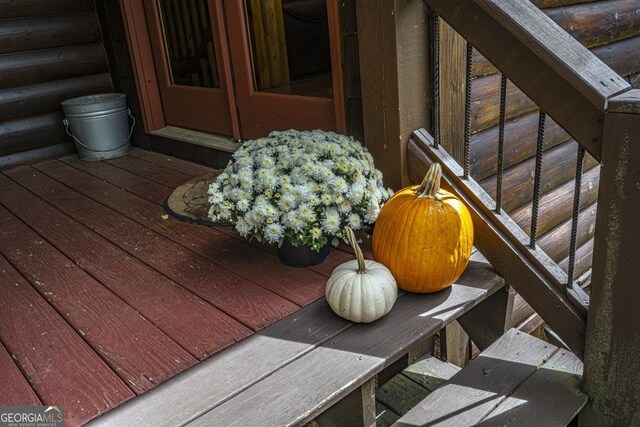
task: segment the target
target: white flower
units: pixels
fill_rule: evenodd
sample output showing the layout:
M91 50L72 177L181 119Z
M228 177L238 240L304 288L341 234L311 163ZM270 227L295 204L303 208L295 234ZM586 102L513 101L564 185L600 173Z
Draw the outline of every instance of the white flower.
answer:
M296 200L295 196L291 194L286 194L288 195L283 195L280 199L278 203L278 206L282 211L287 212L295 208L296 204Z
M333 202L333 195L328 193L323 193L320 198L322 203L326 206L328 206L332 204Z
M248 236L252 229L251 225L243 218L239 218L236 222L236 229L239 233L241 235L244 237Z
M316 215L314 209L309 205L305 203L306 204L303 204L299 205L298 210L302 219L308 222L314 222L316 219Z
M376 220L381 204L391 196L390 191L382 187L382 174L374 168L372 156L356 140L330 131L290 131L273 132L266 137L246 142L234 153L231 161L208 190L210 204L209 215L212 220L228 220L234 223L239 233L247 237L260 237L270 243L276 243L288 235L296 243L319 245L341 234L342 227L347 224L357 229Z
M365 221L368 223L373 223L375 222L380 211L380 207L378 204L374 203L369 203L366 208Z
M237 202L236 206L239 211L244 212L248 211L250 207L249 201L246 199L242 199Z
M344 194L348 193L350 188L345 178L339 176L329 181L330 186L334 188L337 192Z
M342 201L338 206L338 211L342 214L348 214L352 209L352 205L348 200L347 200Z
M266 226L264 230L264 234L265 238L268 242L273 244L278 242L284 235L284 231L280 223L273 223Z
M315 240L319 239L322 235L322 231L321 229L317 227L313 227L310 231L310 235L313 240Z
M306 222L297 210L295 210L286 214L285 219L284 217L283 223L286 227L292 229L296 233L301 232L304 227Z
M212 206L216 206L224 201L224 195L220 192L216 192L212 194L211 194L209 198L209 202Z
M362 220L358 214L353 213L348 216L347 221L349 226L353 229L360 229L362 226Z
M327 209L325 213L325 217L323 221L323 228L329 235L333 235L339 231L341 227L340 226L340 216L336 208L330 208L332 209Z

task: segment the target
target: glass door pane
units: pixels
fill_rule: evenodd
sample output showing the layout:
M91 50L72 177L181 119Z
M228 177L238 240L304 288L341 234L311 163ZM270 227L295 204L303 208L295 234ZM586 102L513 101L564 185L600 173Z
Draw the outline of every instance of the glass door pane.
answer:
M245 0L245 14L250 35L249 39L253 72L254 90L273 93L329 98L333 97L331 54L326 0Z
M161 100L165 124L190 129L239 137L240 133L236 111L231 109L231 102L235 97L229 71L231 66L228 52L222 47L228 45L222 0L143 0L145 16Z
M215 88L220 88L220 83L216 61L216 55L211 27L211 22L207 0L158 0L158 8L160 12L160 21L169 68L171 82L176 85Z

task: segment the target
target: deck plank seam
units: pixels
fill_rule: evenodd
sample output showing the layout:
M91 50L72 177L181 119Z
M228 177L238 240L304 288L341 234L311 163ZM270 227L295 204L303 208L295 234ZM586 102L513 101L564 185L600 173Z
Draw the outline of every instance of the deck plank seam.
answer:
M266 291L285 299L299 308L303 308L301 305L283 296L264 286L242 273L242 271L235 271L225 265L208 254L201 254L185 243L169 235L165 234L158 230L156 226L145 219L138 219L108 205L95 198L83 191L73 188L71 189L101 205L134 222L163 238L171 241L199 257L203 258L219 266L225 270L241 277L260 287ZM73 165L60 160L63 165L70 167L79 172L97 179L114 188L125 191L134 197L146 203L154 203L138 195L109 181L78 168ZM37 170L64 185L66 185L46 172L36 167Z
M17 368L26 382L27 382L42 404L44 402L43 397L34 386L29 376L25 371L21 363L19 363L14 353L10 351L10 349L7 345L6 340L0 334L0 346L4 347L5 351L9 354L13 363ZM20 272L18 271L19 274L24 278ZM8 260L9 264L13 266Z
M126 168L122 163L118 162L118 158L113 160L105 160L104 163L108 164L122 170L130 172L142 178L145 178L159 184L166 185L161 179L150 176L143 175L138 171ZM174 174L179 174L184 176L184 182L194 178L189 175L183 173L166 167L162 165L158 165L139 158L135 158L136 160L147 164L155 168L159 171L169 171Z
M562 349L556 348L539 366L521 381L515 385L509 393L500 397L496 402L494 406L489 410L478 420L478 424L482 422L498 407L521 386L532 376L549 360L557 354Z
M245 386L242 387L227 396L213 403L207 408L180 423L179 426L183 427L189 424L230 400L260 382L271 376L278 371L314 351L333 339L346 332L350 329L358 325L357 323L351 323L346 326L338 330L315 343L308 348L302 351L295 356L288 359L271 370ZM353 381L353 391L361 385ZM408 294L404 292L398 295L398 300ZM296 420L295 422L299 422L303 423L307 421ZM400 354L397 359L401 358Z
M157 157L164 157L169 158L173 161L178 160L178 163L184 165L198 168L202 171L212 172L214 169L204 165L181 159L169 156L159 153L142 149L134 146L129 155L148 162L171 169L175 170L178 172L183 172L183 169L179 169L179 166L175 166L175 164L167 161L162 161L158 159L156 161L152 160ZM205 174L199 172L197 173L186 173L192 177L196 177Z
M92 350L106 364L116 373L104 356L100 354L88 340L85 335L80 329L75 327L64 314L59 307L56 307L50 300L46 298L35 284L32 279L27 276L7 255L0 247L0 256L24 279L44 302L51 307L54 311ZM47 239L39 234L31 227L13 214L4 204L0 203L0 206L10 212L12 216L49 244L51 244ZM97 282L102 286L119 300L126 304L121 298L114 294L100 282ZM133 393L138 394L128 383L121 379L129 389L130 388ZM74 265L76 265L74 262L52 245L52 246ZM172 341L174 340L169 337Z
M181 348L198 360L203 360L198 356L174 339L171 335L155 322L142 314L138 309L134 307L110 287L106 285L96 276L68 255L56 244L45 236L40 233L19 217L19 215L0 201L0 205L26 226L68 259L77 267L83 271L101 285L109 292L133 310L142 318L164 334L173 341ZM41 200L62 215L68 218L87 230L89 232L96 235L97 237L124 254L129 255L126 251L97 233L91 229L43 199L33 193L28 189L22 186L17 182L12 180L15 184L19 186ZM143 263L145 265L170 283L179 286L191 294L201 302L214 308L220 310L210 303L194 293L178 284L171 279L163 275L162 273ZM9 260L8 260L21 275L26 278L22 272ZM10 179L6 174L2 175ZM235 339L234 342L239 342Z
M266 291L285 299L300 308L304 307L303 306L285 295L281 295L277 293L248 276L241 271L236 271L228 267L217 260L212 256L196 252L193 248L188 246L185 242L163 233L155 228L153 225L147 225L145 220L139 220L103 203L99 200L84 192L74 188L67 186L69 188L105 207L151 231L158 235L179 245L197 256L205 259L217 265L230 272L243 278L260 287ZM79 172L90 176L103 182L113 187L127 192L133 197L140 199L144 203L155 203L137 194L119 186L111 182L68 163L63 160L58 160L66 166L70 167ZM225 231L213 229L215 232L233 236L238 241L247 243L245 239L238 235L224 232ZM44 171L37 168L35 169L64 185L66 184L58 180ZM311 270L315 274L322 275L315 271Z
M168 195L175 188L168 185L164 182L142 174L132 168L125 168L123 165L108 161L106 163L121 170L139 177L141 180L160 185L167 189ZM89 171L79 168L74 165L73 160L77 160L77 156L66 156L59 159L62 162L80 171L118 187L119 187L113 180L105 179ZM128 188L122 188L124 191L155 203L159 201L152 197L148 197L132 190ZM217 231L222 232L235 238L246 243L246 239L240 236L236 233L227 233L223 230L214 228ZM349 247L344 247L340 246L333 249L335 249L353 256L353 252L349 250ZM251 245L268 253L271 253L260 245ZM147 160L133 155L137 160L149 162ZM170 168L166 169L171 169L171 173L180 172ZM319 274L323 274L309 268L309 270ZM150 163L157 164L152 162Z
M249 388L273 375L276 372L306 355L321 346L328 341L343 333L357 324L352 323L338 330L326 337L294 356L284 361L269 371L257 377L250 382L224 397L212 403L208 407L197 413L196 413L177 424L178 426L182 427L187 425L219 406L237 396Z
M34 169L59 184L64 186L71 191L79 194L80 196L85 197L93 202L98 204L128 221L135 223L137 227L141 227L153 233L161 238L175 243L184 248L198 258L202 258L208 262L213 263L223 269L239 277L243 277L221 264L213 262L208 258L196 252L191 249L169 239L156 231L146 226L140 222L124 215L114 209L83 193L67 185L63 182L36 167L39 165L35 165ZM225 308L209 302L215 307L244 326L255 332L263 329L248 324L227 311ZM152 263L147 262L134 252L130 252L121 247L128 254L150 267L155 269ZM280 298L282 297L252 281L249 282ZM108 237L95 230L101 237L111 241ZM187 288L182 283L177 282L184 288L193 293L195 293ZM201 295L195 294L204 299ZM291 303L298 307L298 305Z
M90 343L84 332L78 327L74 326L61 310L42 294L41 290L37 287L33 280L26 275L0 248L0 254L8 264L12 266L26 281L36 292L64 321L89 347L122 381L136 396L144 393L144 391L136 391L129 382L124 380L121 376L120 371L115 368L103 354L96 349L96 344ZM47 239L18 217L13 214L13 212L0 203L0 205L16 219L46 242L72 264L89 276L99 284L111 295L117 300L128 307L145 322L147 323L158 332L194 358L195 362L199 360L186 349L145 317L140 314L139 311L132 307L110 289L79 266L63 252L62 252ZM195 365L193 363L185 368L186 370ZM181 370L175 373L183 371Z
M89 341L88 343L86 336L73 326L63 313L46 298L42 294L30 279L0 250L0 258L14 269L24 280L35 291L39 298L45 302L45 304L52 308L56 314L86 345L116 376L120 382L136 396L140 395L130 384L121 377L106 359ZM42 397L33 386L29 376L24 372L20 363L16 363L20 368L21 371L40 399L43 401ZM10 347L4 346L14 358L12 353Z
M169 192L175 189L173 187L168 185L164 182L149 177L129 168L126 168L119 164L107 160L106 163L119 169L137 176L141 178L142 180L160 185L166 188ZM75 160L78 156L66 156L59 159L62 162L80 171L88 174L94 177L105 181L113 185L118 186L114 182L102 178L85 170L77 168L74 164L67 161L67 159L71 159ZM155 203L159 202L154 199L145 197L127 188L122 188L127 192ZM347 247L338 246L333 249L352 255L354 253ZM247 241L233 232L233 237L240 237L240 241ZM137 160L149 162L148 160L135 156ZM172 170L172 172L181 172L170 168L166 168ZM259 245L254 247L261 248ZM157 163L150 162L150 163L157 164Z

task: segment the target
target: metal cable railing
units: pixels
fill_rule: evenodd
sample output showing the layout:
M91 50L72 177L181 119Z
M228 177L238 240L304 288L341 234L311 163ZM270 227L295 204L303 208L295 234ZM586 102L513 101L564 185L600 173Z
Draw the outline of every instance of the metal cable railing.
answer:
M536 146L534 183L533 188L532 211L530 233L530 240L529 245L531 249L536 249L537 229L538 224L540 195L541 191L542 171L542 166L544 150L544 137L546 118L546 114L540 109L538 123L538 130Z
M502 208L502 191L504 175L504 145L505 127L506 105L507 77L503 74L501 74L500 93L500 102L498 144L498 161L496 177L497 178L496 189L496 207L495 211L497 214L501 214Z
M508 80L506 74L500 73L499 112L497 138L497 161L493 169L495 173L495 196L488 202L492 211L498 215L509 214L504 211L505 190L509 190L510 182L505 181L506 172L527 161L533 164L533 180L527 188L523 187L521 191L532 193L522 199L530 198L530 215L527 240L522 242L535 256L538 265L550 270L550 276L554 277L556 284L564 294L573 293L570 299L584 312L588 299L585 294L574 286L578 245L580 206L580 192L584 168L585 150L578 143L576 170L573 193L574 200L570 218L571 230L567 243L568 249L568 258L564 272L559 266L560 260L553 261L541 248L538 243L545 234L550 232L548 224L542 234L539 229L541 211L541 197L554 188L551 184L546 184L544 180L553 168L543 166L547 144L552 145L545 138L545 132L548 124L547 115L541 108L538 113L537 134L535 142L535 156L528 158L520 159L514 163L513 157L506 165L506 147L505 134L508 120L517 120L519 117L507 117L507 92ZM472 126L473 46L467 41L466 55L464 121L464 152L461 176L463 180L473 180L473 170L471 166L472 138ZM434 45L432 49L433 79L434 87L433 130L434 148L439 149L443 143L440 127L440 103L441 91L439 77L441 62L439 44L439 16L432 12ZM567 249L553 251L555 253L566 253ZM483 177L483 183L488 178ZM509 210L514 210L510 205ZM554 242L559 245L564 243Z
M433 105L432 112L433 132L435 148L438 148L440 144L440 81L439 77L440 69L440 53L439 49L440 39L439 35L440 27L440 19L437 13L432 12L432 71L433 81Z

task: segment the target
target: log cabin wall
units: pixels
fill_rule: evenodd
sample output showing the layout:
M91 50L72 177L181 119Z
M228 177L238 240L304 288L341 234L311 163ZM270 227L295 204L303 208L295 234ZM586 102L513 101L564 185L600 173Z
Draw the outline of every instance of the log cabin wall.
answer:
M66 135L62 122L63 114L60 105L61 100L92 93L109 92L113 89L101 36L100 27L95 10L94 0L27 0L17 1L0 0L0 169L70 153L76 151L72 139Z
M604 1L566 0L533 0L546 14L636 88L640 87L640 0L608 0ZM539 245L566 270L567 262L577 145L568 134L548 118L545 133L545 156L543 166L543 195L540 202L540 213L538 227ZM503 207L525 231L529 231L531 212L530 204L538 121L538 107L509 81L507 90L505 137L505 163ZM470 173L490 194L495 194L500 86L500 74L486 59L474 50L473 63L470 157ZM577 239L576 277L590 270L592 253L599 174L599 164L588 154L585 160L581 194L581 209ZM520 299L515 300L514 323L518 324L532 314L532 310Z

